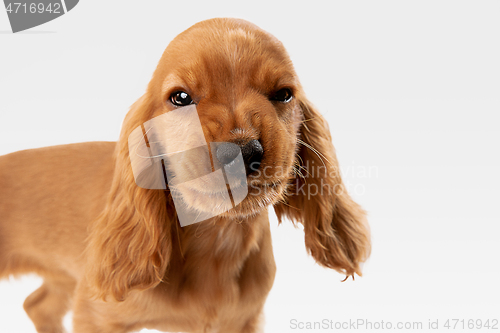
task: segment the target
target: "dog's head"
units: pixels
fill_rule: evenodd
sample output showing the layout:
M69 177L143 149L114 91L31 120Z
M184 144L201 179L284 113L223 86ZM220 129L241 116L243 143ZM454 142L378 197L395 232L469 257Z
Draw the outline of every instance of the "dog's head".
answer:
M208 148L207 152L202 148L186 154L165 167L179 178L192 179L207 172L206 163L229 164L241 153L244 164L246 183L238 177L227 181L231 189L246 186L248 192L245 199L232 209L228 209L220 199L227 197L226 184L207 177L199 181L176 185L176 192L190 208L204 213L209 212L225 217L245 217L253 215L282 198L293 172L296 159L298 133L303 117L301 102L303 94L295 71L284 47L276 38L252 24L242 20L217 19L198 23L175 38L164 52L145 96L148 105L142 104L131 111L139 122L154 117L195 104ZM192 129L193 124L187 120L183 123L181 118L162 135L158 135L166 143Z
M190 106L195 106L207 148L183 155L170 164L164 165L165 171L185 179L215 170L217 166L229 165L240 155L244 166L243 176L232 180L226 175L225 182L216 182L210 179L176 186L176 192L188 207L198 211L240 221L261 212L273 204L280 220L285 216L304 225L306 246L319 263L349 275L360 272L359 264L370 254L369 234L363 210L351 200L342 183L327 123L306 98L288 55L283 46L275 37L246 21L233 19L212 19L196 24L175 38L165 50L146 92L133 106L126 118L118 144L115 177L107 208L95 225L89 248L101 248L94 251L97 260L105 260L108 268L94 270L94 277L104 294L111 293L119 299L130 288L147 288L159 283L167 267L171 246L169 239L173 208L171 192L165 197L162 191L140 188L134 183L129 156L130 152L127 140L133 131L151 119L176 111L179 116L167 134L158 134L156 138L160 143L189 130L190 122L182 122L182 112ZM226 192L242 186L247 186L246 196L231 208L218 203ZM113 230L124 234L108 236L105 230L116 224ZM193 163L197 156L205 163ZM119 245L120 237L127 239L124 243ZM133 251L129 248L135 244L139 247ZM203 172L209 162L212 168Z

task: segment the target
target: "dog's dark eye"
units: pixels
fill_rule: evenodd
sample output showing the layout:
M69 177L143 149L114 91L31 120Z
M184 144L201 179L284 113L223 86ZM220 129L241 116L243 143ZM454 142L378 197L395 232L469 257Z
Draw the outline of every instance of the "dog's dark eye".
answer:
M271 96L271 100L287 103L293 98L293 95L291 90L287 88L284 88L277 91Z
M179 106L185 106L189 105L193 103L192 98L186 92L180 91L176 91L178 92L174 92L170 97L170 100L172 104Z

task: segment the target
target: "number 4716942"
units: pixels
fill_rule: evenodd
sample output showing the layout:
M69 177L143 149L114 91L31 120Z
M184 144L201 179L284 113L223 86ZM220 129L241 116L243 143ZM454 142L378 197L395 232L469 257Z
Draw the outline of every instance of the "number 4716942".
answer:
M496 319L489 320L489 319L484 322L480 319L474 320L475 319L470 319L466 321L465 319L449 319L445 321L444 327L448 329L493 329L498 330L498 320Z
M42 3L30 3L29 6L27 2L23 3L9 3L5 10L9 13L15 12L13 13L41 13L45 12L57 14L60 14L61 5L58 3L50 3L46 6Z

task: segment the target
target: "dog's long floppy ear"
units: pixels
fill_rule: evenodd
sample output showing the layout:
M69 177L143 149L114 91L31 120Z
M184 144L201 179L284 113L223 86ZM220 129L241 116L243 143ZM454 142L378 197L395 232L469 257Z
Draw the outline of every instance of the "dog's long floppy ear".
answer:
M275 205L275 210L280 221L286 216L295 222L301 222L304 226L306 247L317 262L326 267L334 269L348 276L356 274L361 275L360 264L368 258L371 249L370 240L370 234L366 219L364 210L351 199L342 181L337 160L327 122L306 98L301 98L300 103L303 114L303 118L298 143L300 147L296 157L297 173L288 190L284 201Z
M131 167L127 140L132 130L151 117L154 107L152 100L147 93L132 106L124 121L120 137L115 150L115 167L113 180L105 208L99 217L92 223L86 252L87 262L86 278L94 295L98 298L105 299L110 295L117 300L124 300L128 292L133 289L144 290L155 286L161 282L169 262L171 251L170 233L176 216L169 216L166 211L174 212L173 204L164 191L144 189L136 185Z

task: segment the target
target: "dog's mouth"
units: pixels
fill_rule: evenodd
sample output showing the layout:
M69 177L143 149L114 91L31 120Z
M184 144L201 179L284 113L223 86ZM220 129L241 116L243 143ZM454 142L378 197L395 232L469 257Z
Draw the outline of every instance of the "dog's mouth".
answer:
M223 184L215 182L210 184L204 184L200 187L200 181L192 184L184 183L174 186L170 186L170 190L176 204L176 208L181 217L185 216L187 210L191 211L189 218L194 218L192 223L196 223L201 218L208 218L217 216L237 218L238 217L245 217L257 214L268 206L275 203L281 198L285 188L284 181L265 182L252 180L246 181L248 182ZM190 221L183 223L191 224Z
M235 185L227 184L222 189L220 184L213 184L212 189L208 188L201 188L193 187L188 184L184 183L182 187L178 185L174 187L174 191L177 190L177 191L192 195L199 195L204 197L207 199L215 198L219 197L223 197L227 194L232 197L234 192L248 192L248 195L258 196L260 195L255 193L258 192L262 195L265 195L266 191L279 191L282 186L282 181L277 181L268 183L258 182L249 182L243 185L241 184Z
M179 221L182 226L200 222L216 216L235 218L241 218L255 215L264 210L268 206L277 202L283 195L287 181L276 177L270 179L250 173L248 176L242 160L224 165L215 170L208 169L208 160L204 154L204 163L200 163L197 159L192 158L184 160L177 160L178 163L172 163L159 159L150 161L144 160L150 164L143 166L143 170L136 178L136 182L146 188L155 189L169 189L173 199ZM198 163L186 163L194 160Z

